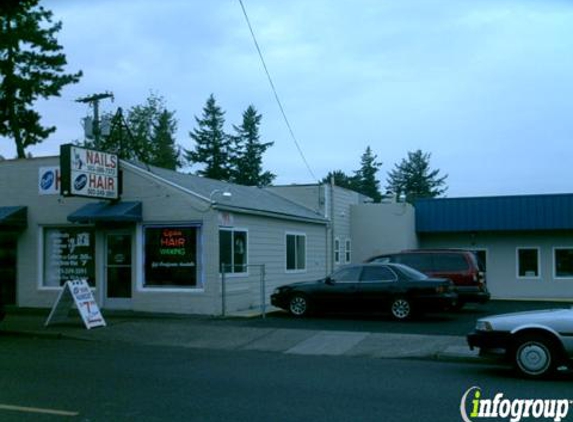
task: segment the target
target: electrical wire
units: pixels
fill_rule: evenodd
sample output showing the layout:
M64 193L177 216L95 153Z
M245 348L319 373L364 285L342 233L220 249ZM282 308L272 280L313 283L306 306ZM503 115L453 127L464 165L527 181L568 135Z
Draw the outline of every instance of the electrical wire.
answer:
M318 181L307 160L293 131L277 92L269 71L258 43L251 24L249 18L242 0L239 0L243 13L257 51L275 98L291 137L294 142L297 149L311 176L314 180Z

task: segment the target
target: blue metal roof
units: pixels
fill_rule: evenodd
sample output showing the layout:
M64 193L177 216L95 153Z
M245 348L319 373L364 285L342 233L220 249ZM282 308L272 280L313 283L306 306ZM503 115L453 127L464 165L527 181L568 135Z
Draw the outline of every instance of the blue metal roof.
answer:
M420 233L459 232L498 231L530 231L553 230L568 230L573 229L573 194L551 194L549 195L505 196L495 197L455 198L423 199L416 201L416 230Z

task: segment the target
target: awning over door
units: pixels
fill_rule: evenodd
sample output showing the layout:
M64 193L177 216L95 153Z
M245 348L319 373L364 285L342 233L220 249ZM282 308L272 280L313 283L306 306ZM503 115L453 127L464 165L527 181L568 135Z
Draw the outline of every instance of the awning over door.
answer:
M138 201L132 202L120 202L114 203L102 202L86 204L71 214L67 217L68 221L75 223L119 222L138 222L142 220L142 203Z
M27 224L27 206L9 206L7 207L0 207L0 229L21 229L26 228Z

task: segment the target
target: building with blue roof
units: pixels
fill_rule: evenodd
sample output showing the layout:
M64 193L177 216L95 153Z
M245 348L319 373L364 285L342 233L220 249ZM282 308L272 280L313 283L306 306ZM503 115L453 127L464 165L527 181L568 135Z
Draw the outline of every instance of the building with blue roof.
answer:
M548 194L544 195L530 195L487 197L424 199L415 202L415 228L420 248L463 248L476 250L486 264L488 285L493 298L510 299L522 299L573 300L573 194Z

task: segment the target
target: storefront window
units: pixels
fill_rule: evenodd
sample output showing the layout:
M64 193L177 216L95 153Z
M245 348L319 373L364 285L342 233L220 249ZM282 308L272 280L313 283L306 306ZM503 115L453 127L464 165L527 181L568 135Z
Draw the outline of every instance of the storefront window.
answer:
M286 267L287 271L300 271L306 269L306 236L297 234L286 234Z
M573 248L556 248L554 254L555 276L557 278L573 278Z
M229 229L220 229L219 241L220 259L221 270L227 273L247 273L247 255L247 233L245 230Z
M195 226L156 226L154 227L146 227L144 231L145 273L144 283L145 287L198 287L198 240L199 228Z
M539 250L536 248L520 248L517 250L518 270L518 278L539 278Z
M89 285L95 287L95 236L93 228L79 227L62 227L60 228L45 228L43 232L44 236L43 244L44 248L44 272L43 283L44 287L59 287L65 284L66 281L71 280L86 279Z

